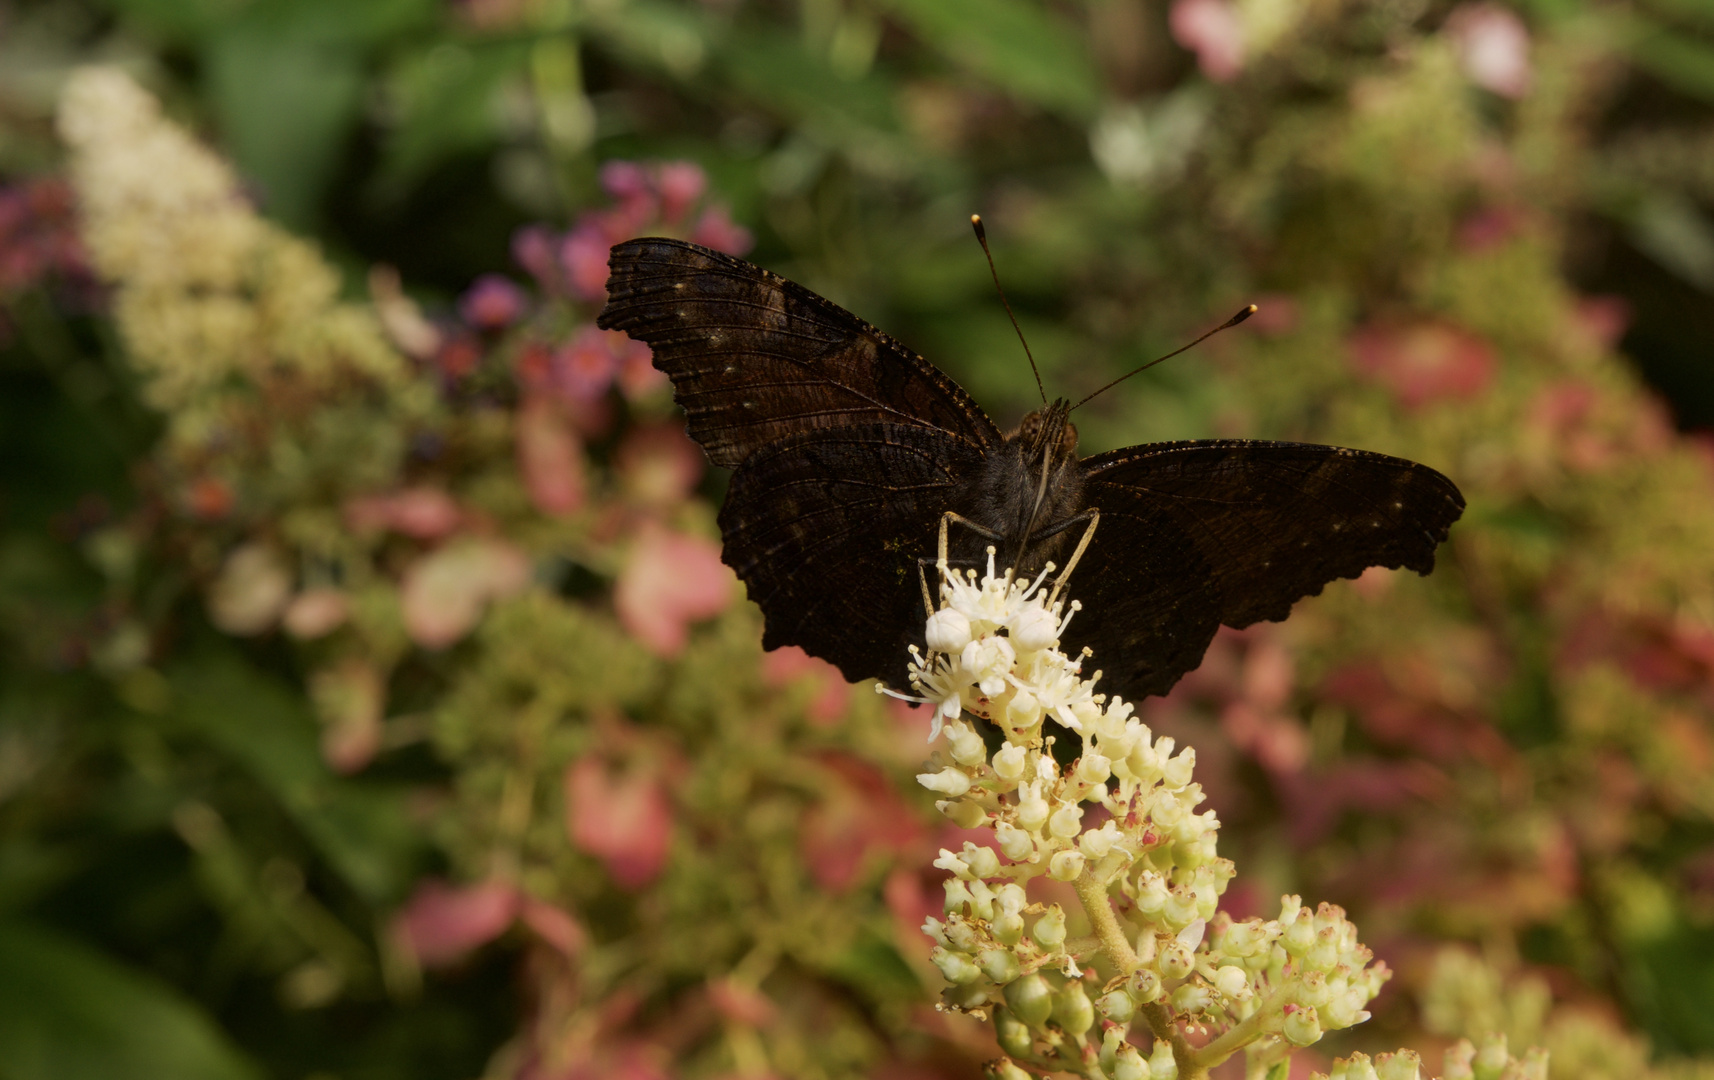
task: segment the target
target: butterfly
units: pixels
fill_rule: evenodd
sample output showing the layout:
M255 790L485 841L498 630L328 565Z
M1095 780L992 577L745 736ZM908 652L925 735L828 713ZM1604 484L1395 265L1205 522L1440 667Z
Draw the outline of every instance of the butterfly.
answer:
M954 380L880 330L811 291L748 262L684 241L650 236L612 247L607 301L597 324L650 345L654 365L669 376L693 437L714 464L734 470L719 519L725 560L737 573L764 614L764 649L794 645L837 666L846 678L908 687L909 645L922 643L925 612L919 570L936 556L942 520L951 511L954 565L980 567L991 544L1004 565L1028 572L1065 557L1098 513L1098 523L1070 586L1083 605L1064 633L1066 653L1090 648L1104 690L1131 700L1165 693L1200 661L1219 627L1285 619L1295 601L1376 565L1430 573L1436 550L1466 505L1455 484L1426 465L1366 451L1309 444L1221 439L1144 444L1079 459L1069 403L1062 399L1026 416L1015 433L1003 433Z

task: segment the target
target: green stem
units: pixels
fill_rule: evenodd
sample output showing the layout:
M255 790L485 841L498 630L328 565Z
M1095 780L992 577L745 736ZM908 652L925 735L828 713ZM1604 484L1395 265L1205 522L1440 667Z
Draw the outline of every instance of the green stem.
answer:
M1122 975L1129 975L1139 967L1139 960L1111 907L1107 892L1107 880L1098 878L1086 870L1073 884L1095 931L1095 935L1103 951Z

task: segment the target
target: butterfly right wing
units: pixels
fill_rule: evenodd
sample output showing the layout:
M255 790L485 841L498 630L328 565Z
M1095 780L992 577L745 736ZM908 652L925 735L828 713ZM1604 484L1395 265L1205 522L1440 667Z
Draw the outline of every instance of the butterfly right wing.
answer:
M724 540L722 559L734 568L765 615L764 649L793 645L835 664L850 682L878 677L899 690L908 687L908 645L922 642L925 616L917 560L934 555L939 519L984 460L982 453L949 433L933 428L894 424L867 425L800 431L754 453L735 473L719 518Z
M736 468L761 449L806 431L874 424L913 426L940 431L950 440L979 450L998 444L1001 435L990 420L952 379L879 330L807 289L745 261L688 242L664 238L638 238L613 246L610 256L609 299L596 324L605 329L620 330L652 347L654 365L670 377L692 435L716 465Z

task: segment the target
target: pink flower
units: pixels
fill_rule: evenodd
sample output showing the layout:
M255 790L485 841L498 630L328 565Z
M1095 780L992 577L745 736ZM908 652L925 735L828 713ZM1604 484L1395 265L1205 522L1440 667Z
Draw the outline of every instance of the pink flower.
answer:
M604 190L611 196L622 203L646 199L653 193L647 170L640 164L624 160L611 160L602 164L599 171L599 179Z
M420 486L386 494L353 498L344 503L344 516L348 526L358 532L392 531L420 540L438 539L453 532L462 524L463 514L452 497L438 487Z
M772 686L781 687L800 680L812 685L816 691L806 707L806 716L817 726L829 726L843 716L849 703L851 686L836 667L826 661L811 656L797 646L786 646L764 654L761 671L763 680Z
M1487 389L1499 363L1493 349L1485 341L1465 331L1441 323L1419 322L1401 325L1373 323L1358 330L1347 343L1353 367L1361 375L1389 389L1404 408L1414 410L1442 400L1469 400Z
M768 997L753 987L740 983L728 976L710 979L707 986L708 996L716 1011L729 1021L752 1028L764 1028L772 1025L778 1016L778 1009Z
M531 500L538 510L551 517L564 517L583 507L586 495L586 479L582 444L562 411L549 399L529 396L518 411L516 423L516 441L520 471Z
M510 280L498 274L484 274L478 278L459 300L459 312L466 323L483 330L499 330L515 322L524 312L529 300L522 289Z
M1614 348L1628 328L1633 314L1630 303L1622 297L1611 295L1598 295L1580 297L1575 306L1575 320L1580 328L1603 348Z
M614 605L621 623L629 633L658 655L671 658L681 652L688 641L688 625L694 621L709 618L724 610L733 599L735 577L721 562L719 545L710 540L667 531L651 522L642 528L614 587Z
M734 255L742 255L748 252L753 244L753 236L749 231L731 220L729 212L724 206L714 206L705 210L692 233L693 242Z
M1464 218L1458 225L1456 236L1459 247L1468 252L1478 252L1488 250L1504 243L1518 233L1520 227L1519 214L1507 209L1490 207L1481 209Z
M551 370L555 387L567 398L586 401L602 396L611 385L623 358L625 346L634 342L621 332L601 330L592 325L585 325L563 346L553 353Z
M627 338L619 349L619 362L616 379L621 392L627 400L635 401L651 396L668 385L668 379L665 373L654 366L652 350L646 343Z
M591 220L581 221L562 241L560 248L560 262L567 276L569 291L577 298L592 302L605 301L609 251L614 242L598 222Z
M457 888L432 879L420 884L403 910L394 917L390 930L395 941L425 967L446 967L505 932L518 912L519 895L514 886L494 880Z
M678 505L693 491L705 470L706 458L702 451L684 432L682 423L676 421L667 424L639 425L629 431L615 454L615 462L623 489L630 500L645 507L663 509Z
M1529 56L1530 38L1527 28L1515 13L1499 4L1482 2L1465 4L1454 10L1445 22L1446 31L1453 39L1466 75L1476 84L1501 96L1516 99L1526 96L1534 79Z
M658 188L661 202L660 214L663 220L669 224L679 222L694 204L703 196L707 186L707 178L702 169L694 163L681 161L663 163L659 170Z
M521 591L530 581L531 565L527 554L503 540L471 538L446 545L416 561L406 570L401 586L401 606L406 631L415 643L430 649L441 649L458 641L474 627L490 602Z
M537 899L524 897L518 917L533 933L567 957L573 958L580 954L587 943L587 933L579 922L564 909Z
M848 755L829 753L822 757L824 781L819 787L821 798L804 815L798 838L801 857L820 888L829 892L843 892L854 885L871 856L906 851L918 843L924 833L920 822L875 766Z
M1234 77L1242 68L1245 50L1243 29L1236 6L1228 0L1175 0L1169 13L1169 28L1175 40L1183 47L1196 54L1200 69L1211 81L1224 82Z
M554 254L554 237L548 228L538 224L532 224L518 229L513 235L511 242L511 252L515 261L532 275L544 291L552 292L557 291L559 280L558 268Z
M671 808L658 776L637 766L615 773L597 756L587 755L574 761L565 772L564 785L568 836L575 847L601 860L614 881L623 888L634 890L654 880L664 868L669 852L673 821Z

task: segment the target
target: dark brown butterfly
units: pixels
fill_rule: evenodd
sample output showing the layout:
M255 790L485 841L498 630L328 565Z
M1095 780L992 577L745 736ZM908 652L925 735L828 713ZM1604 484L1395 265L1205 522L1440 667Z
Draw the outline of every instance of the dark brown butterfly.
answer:
M1166 692L1200 661L1217 628L1285 618L1295 601L1375 565L1430 572L1436 548L1465 507L1457 487L1435 470L1396 457L1320 445L1234 440L1152 443L1079 459L1064 399L1028 415L1015 434L1003 434L955 382L887 335L809 290L742 260L674 238L641 238L615 245L610 256L609 300L597 323L651 345L654 365L670 377L692 435L715 464L735 470L721 514L724 561L734 568L765 615L764 648L794 645L835 664L852 682L871 677L907 687L908 644L922 642L924 609L918 561L934 557L943 514L954 512L971 524L953 527L955 561L973 567L993 543L1004 565L1034 569L1070 550L1097 509L1100 523L1071 583L1084 608L1069 624L1066 652L1091 647L1104 690L1132 699Z

